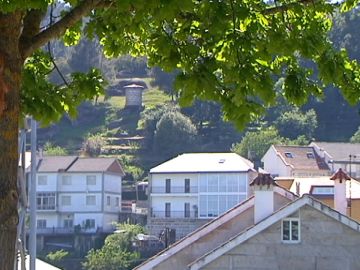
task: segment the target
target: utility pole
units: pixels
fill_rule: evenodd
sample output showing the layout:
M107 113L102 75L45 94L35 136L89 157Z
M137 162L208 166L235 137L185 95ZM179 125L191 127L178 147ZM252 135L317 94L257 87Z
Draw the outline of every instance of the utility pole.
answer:
M30 266L30 270L36 270L35 266L36 256L36 207L37 209L36 200L36 169L37 165L36 158L36 154L37 132L37 124L35 120L31 117L31 179L29 196L30 206L30 225L29 244Z

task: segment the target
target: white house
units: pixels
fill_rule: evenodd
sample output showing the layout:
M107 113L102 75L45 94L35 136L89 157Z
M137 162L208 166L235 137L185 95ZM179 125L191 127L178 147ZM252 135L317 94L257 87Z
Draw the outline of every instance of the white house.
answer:
M123 170L119 162L114 158L82 158L74 156L46 156L39 159L37 171L37 227L38 233L52 233L73 232L75 228L84 232L111 231L112 227L112 222L118 221L118 214L121 208L121 181L124 174Z
M334 172L341 168L348 172L351 176L356 178L360 178L360 143L354 143L332 142L313 142L309 145L313 147L316 152L329 166L332 172Z
M181 238L205 223L210 219L215 218L245 199L249 196L249 192L248 185L255 173L251 162L234 153L191 153L183 154L160 165L151 169L149 177L149 187L150 191L149 202L150 207L148 225L149 229L152 234L159 234L164 227L176 229L176 239Z
M292 146L272 145L267 151L261 160L264 165L264 170L269 173L273 176L288 177L302 177L323 176L327 176L331 174L330 168L325 160L319 156L319 154L315 151L313 147L309 146Z

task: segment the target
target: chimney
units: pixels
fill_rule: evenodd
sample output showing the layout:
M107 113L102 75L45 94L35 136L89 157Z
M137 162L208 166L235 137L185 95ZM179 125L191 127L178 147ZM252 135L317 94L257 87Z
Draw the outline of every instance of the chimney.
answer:
M351 177L346 174L340 167L337 172L332 175L330 179L335 181L334 186L334 204L335 210L336 210L342 214L346 215L347 206L346 189L346 180L351 180Z
M271 215L274 211L274 195L273 188L277 185L272 177L268 174L259 173L258 175L250 184L253 188L255 200L254 209L254 223L256 224L265 218Z

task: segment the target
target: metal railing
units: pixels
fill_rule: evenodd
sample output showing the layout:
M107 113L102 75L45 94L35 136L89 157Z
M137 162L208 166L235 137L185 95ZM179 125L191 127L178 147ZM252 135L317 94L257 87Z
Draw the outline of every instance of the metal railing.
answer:
M37 234L43 234L47 235L52 234L64 234L83 233L89 233L108 232L101 227L90 228L80 227L75 226L73 227L66 228L64 227L51 227L41 228L37 227L36 230ZM29 229L30 228L27 228L27 232ZM113 230L109 230L107 231L111 231Z
M164 211L151 211L151 217L154 218L186 218L184 219L191 218L197 218L198 216L198 212L196 211L191 211L187 212L183 211L172 211L168 212Z
M191 186L188 188L183 187L185 186L171 186L171 187L167 189L165 186L160 186L162 187L152 187L151 189L151 193L158 194L170 193L171 194L190 193L197 193L198 191L198 187L196 186Z

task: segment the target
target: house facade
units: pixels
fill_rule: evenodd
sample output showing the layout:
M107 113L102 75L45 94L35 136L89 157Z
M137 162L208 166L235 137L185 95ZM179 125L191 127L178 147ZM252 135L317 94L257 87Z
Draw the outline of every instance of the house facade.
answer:
M265 154L262 159L264 166L264 170L270 174L275 177L302 177L325 176L330 175L331 171L329 167L327 162L318 154L312 146L292 146L272 145Z
M105 232L109 232L113 229L112 222L116 222L121 208L121 181L124 174L123 170L119 162L113 158L82 158L74 156L48 156L40 159L37 170L37 230L38 234L57 233L69 233L77 231L94 233L98 231Z
M176 239L183 237L208 221L220 215L240 202L245 200L249 195L249 191L248 184L254 176L255 172L252 163L236 154L232 153L198 153L194 154L183 154L156 167L150 170L150 176L149 187L150 191L149 202L150 207L148 225L151 234L158 235L165 227L176 230Z
M343 214L341 212L341 205L334 205L340 208L335 210L325 205L308 194L300 197L277 185L269 174L259 174L251 183L254 195L174 244L165 250L138 266L136 270L165 269L179 270L184 269L230 269L331 269L360 269L360 251L354 248L360 244L360 224ZM347 174L339 173L331 177L335 184L335 189L345 191L344 186L348 178ZM345 192L337 192L335 200L340 202L345 196Z
M309 146L313 147L316 152L328 165L331 171L334 172L341 168L345 170L353 177L360 180L360 143L352 143L316 142L312 142Z

